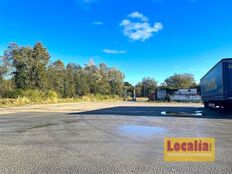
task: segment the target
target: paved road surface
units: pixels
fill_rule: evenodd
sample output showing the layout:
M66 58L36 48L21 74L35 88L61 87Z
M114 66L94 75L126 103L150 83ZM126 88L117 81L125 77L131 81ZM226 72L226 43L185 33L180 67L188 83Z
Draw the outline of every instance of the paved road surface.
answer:
M54 174L73 173L130 173L132 174L137 173L180 174L232 174L232 120L231 113L224 113L222 114L217 111L206 111L201 107L177 107L128 106L118 106L113 108L96 110L84 112L48 113L24 113L4 114L0 116L0 174L41 174L50 173ZM163 137L216 137L216 161L211 163L168 163L163 161ZM185 114L168 116L161 115L162 111L195 113L195 111L203 111L203 116L186 116Z

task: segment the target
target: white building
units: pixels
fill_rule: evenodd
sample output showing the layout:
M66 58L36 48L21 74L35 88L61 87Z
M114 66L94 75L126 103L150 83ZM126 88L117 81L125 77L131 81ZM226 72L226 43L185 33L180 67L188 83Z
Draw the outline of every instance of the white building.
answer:
M191 102L200 102L201 100L201 98L197 91L197 89L180 89L173 94L175 95L170 96L170 99L173 101Z

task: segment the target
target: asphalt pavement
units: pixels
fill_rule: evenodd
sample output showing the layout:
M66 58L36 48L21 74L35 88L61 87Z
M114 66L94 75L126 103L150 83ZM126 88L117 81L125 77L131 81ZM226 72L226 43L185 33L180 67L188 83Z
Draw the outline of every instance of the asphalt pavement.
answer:
M232 116L231 112L221 112L217 110L206 110L201 107L177 107L164 106L160 107L144 106L118 106L110 108L81 112L76 112L54 113L36 112L30 113L17 113L0 115L0 174L44 174L103 173L109 174L112 173L122 174L126 173L135 174L149 173L166 174L232 174ZM215 162L164 162L163 155L163 146L165 137L212 137L216 139L216 158Z

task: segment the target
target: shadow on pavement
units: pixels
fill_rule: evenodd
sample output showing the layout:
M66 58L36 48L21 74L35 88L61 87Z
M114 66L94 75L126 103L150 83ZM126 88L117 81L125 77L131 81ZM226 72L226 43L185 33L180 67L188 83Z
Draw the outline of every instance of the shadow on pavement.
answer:
M90 111L81 112L77 113L69 113L69 115L108 115L129 116L141 116L162 117L179 117L196 118L200 118L219 119L232 119L232 112L230 111L216 110L205 109L201 107L200 108L192 107L160 107L156 106L152 107L142 107L138 106L134 107L128 106L123 106L121 107L117 107L102 109ZM171 115L166 115L160 114L163 112L172 113ZM203 114L201 115L196 115L193 113L199 113L199 112Z

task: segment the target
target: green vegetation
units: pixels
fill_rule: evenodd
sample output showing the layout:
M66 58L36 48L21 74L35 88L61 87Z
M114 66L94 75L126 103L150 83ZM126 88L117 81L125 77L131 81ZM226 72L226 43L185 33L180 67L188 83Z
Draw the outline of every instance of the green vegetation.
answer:
M152 93L153 93L157 90L158 86L158 82L155 79L147 77L148 78L143 78L143 80L136 85L136 94L141 97L147 97Z
M174 90L179 89L196 88L197 88L197 85L194 78L192 74L184 73L186 74L175 74L172 76L167 78L163 84L163 87L167 89Z
M0 99L0 106L5 106L5 105L9 106L13 106L29 104L42 104L61 103L69 103L80 102L99 101L118 101L122 99L118 96L108 95L103 95L99 94L95 95L91 94L90 95L82 96L74 98L58 98L56 93L53 91L51 91L46 94L45 94L40 91L36 91L30 90L28 91L23 91L23 92L22 96L18 96L17 98L4 98Z
M67 66L60 60L53 62L50 61L50 56L47 50L41 43L37 43L32 47L20 47L16 44L12 43L0 58L0 104L9 103L23 103L41 103L73 101L81 101L106 100L118 98L119 96L123 96L124 90L123 82L124 80L124 74L115 68L109 67L103 63L97 66L91 61L83 67L75 63L68 63Z

